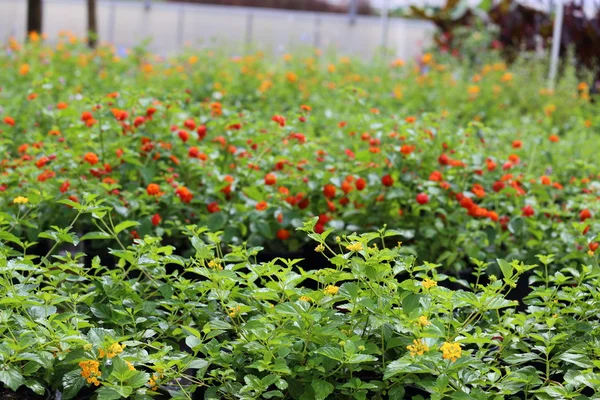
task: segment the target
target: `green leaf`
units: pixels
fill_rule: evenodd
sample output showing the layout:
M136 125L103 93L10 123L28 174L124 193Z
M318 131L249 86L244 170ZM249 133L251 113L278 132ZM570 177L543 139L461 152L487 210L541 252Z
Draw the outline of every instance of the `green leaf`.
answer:
M89 232L79 239L82 240L88 240L107 239L112 239L111 235L107 233L98 231L94 231L96 232Z
M136 221L132 221L128 220L120 223L116 226L115 225L114 230L115 234L117 234L126 229L132 227L140 225L140 223Z
M343 362L344 358L343 351L339 348L331 346L325 346L315 351L318 354L320 354L337 361L342 362Z
M0 240L3 241L11 242L17 244L22 247L23 247L23 243L22 242L19 238L12 234L8 232L4 231L0 231Z
M593 364L589 358L586 355L566 352L557 357L561 360L578 366L582 368L593 368Z
M102 386L96 391L97 399L98 400L118 400L122 398L120 397L128 397L132 390L131 387L127 387L129 388L129 393L127 396L123 396L116 390L112 388L110 388L106 386Z
M224 212L218 212L211 214L208 218L206 222L207 227L213 232L220 230L224 227L226 222L227 222L227 217Z
M325 380L319 379L312 381L311 386L315 392L315 400L325 400L334 390L334 386Z
M0 370L0 382L5 385L13 391L15 391L21 386L25 383L23 377L16 367L10 366L9 364L8 368Z
M134 370L135 374L127 380L127 384L133 388L136 388L144 386L148 381L150 379L150 375L148 373L140 371L135 371Z
M66 400L74 398L82 388L86 386L87 382L81 375L81 369L78 368L65 374L62 379L62 384L64 389L63 394L63 399Z
M497 259L498 264L501 270L504 277L505 278L511 278L513 274L513 267L507 262L503 260L499 259Z

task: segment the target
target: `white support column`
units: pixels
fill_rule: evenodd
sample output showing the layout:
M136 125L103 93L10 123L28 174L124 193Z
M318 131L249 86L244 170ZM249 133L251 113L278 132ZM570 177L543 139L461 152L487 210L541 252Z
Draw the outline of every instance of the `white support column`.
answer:
M563 12L564 8L562 0L556 0L556 10L554 23L553 30L553 34L551 54L550 65L549 78L549 82L548 84L550 89L554 89L559 59L560 47L562 33L563 17Z

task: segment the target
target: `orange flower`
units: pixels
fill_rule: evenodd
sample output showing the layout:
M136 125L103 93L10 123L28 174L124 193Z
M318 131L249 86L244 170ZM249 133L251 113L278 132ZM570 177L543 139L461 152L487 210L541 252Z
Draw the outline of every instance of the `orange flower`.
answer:
M99 162L99 158L98 157L95 153L91 152L85 153L84 160L91 165L94 165L98 163Z
M255 207L257 211L263 211L267 209L268 207L268 203L265 201L261 201L257 203Z
M288 239L289 239L290 235L291 235L289 231L285 229L281 228L283 229L279 229L277 233L277 238L284 241Z
M549 140L552 142L557 142L559 141L559 137L558 136L553 134L549 136Z
M160 196L165 193L160 191L160 187L159 185L154 183L150 183L147 187L147 189L146 190L148 195L153 196Z
M176 195L185 203L190 203L193 198L193 194L184 186L180 186L180 187L176 189Z
M29 64L22 64L19 69L19 74L24 76L28 74L30 70L30 68Z
M7 116L2 120L8 125L13 126L15 125L15 120L11 117Z

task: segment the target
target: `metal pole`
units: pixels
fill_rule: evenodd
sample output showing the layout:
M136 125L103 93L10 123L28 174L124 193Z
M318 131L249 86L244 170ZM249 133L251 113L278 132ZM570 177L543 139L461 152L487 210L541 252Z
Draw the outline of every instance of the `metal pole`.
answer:
M383 7L381 14L381 27L382 31L381 42L382 53L385 53L387 46L388 37L389 29L389 0L384 0Z
M114 44L115 42L115 29L116 9L116 5L114 0L110 3L109 13L108 24L109 24L108 29L108 40L110 44Z
M356 21L358 10L358 0L351 0L349 10L349 21L350 25L354 25Z
M183 4L179 9L178 18L177 40L178 47L181 48L183 47L184 35L185 12L185 10Z
M314 40L313 44L315 48L319 48L320 46L321 38L321 34L320 30L321 26L321 19L319 15L317 14L316 16L314 29Z
M249 50L252 44L253 38L253 20L254 18L252 13L247 14L246 23L246 28L245 39L246 49Z
M556 12L553 29L553 34L551 54L549 77L549 88L553 90L555 85L555 81L557 70L559 58L561 37L562 36L563 14L563 5L562 0L556 0Z

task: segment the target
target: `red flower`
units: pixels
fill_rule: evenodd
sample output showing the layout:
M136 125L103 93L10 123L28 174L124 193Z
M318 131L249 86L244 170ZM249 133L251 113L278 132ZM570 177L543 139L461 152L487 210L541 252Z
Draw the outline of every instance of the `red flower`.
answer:
M81 114L81 120L85 122L89 120L93 120L93 116L91 112L87 111L86 111Z
M599 247L599 243L597 242L591 242L593 243L589 243L589 250L593 252L595 252L595 250Z
M11 117L8 116L4 118L4 123L8 124L6 125L14 126L15 124L15 120Z
M497 181L492 185L492 189L496 192L499 192L505 188L505 184L501 181Z
M89 152L85 154L84 159L85 161L91 165L94 165L99 162L99 160L98 156L94 153L93 152Z
M364 190L366 186L366 181L362 178L360 178L356 180L355 185L356 189L360 191Z
M190 203L193 198L193 194L184 186L180 186L180 187L176 189L176 195L185 203Z
M427 204L429 201L429 196L425 193L419 193L416 197L416 201L421 205Z
M308 197L304 197L301 201L298 202L298 206L300 209L304 209L307 208L310 203L310 201Z
M443 180L443 176L438 170L434 171L430 174L429 179L430 181L434 181L438 182Z
M582 220L582 222L589 218L593 217L592 216L591 211L590 213L589 209L584 209L580 212L579 217L581 222Z
M60 187L60 189L59 189L61 193L65 193L70 187L70 182L67 180L63 182L63 183Z
M326 184L323 189L323 193L326 198L331 199L335 197L336 193L336 187L332 184Z
M199 141L200 140L202 140L205 138L207 131L207 129L205 125L201 125L199 126L198 127L196 131L198 136Z
M386 175L382 177L381 181L384 186L389 187L393 185L394 181L394 180L390 175Z
M441 154L438 159L438 163L441 165L447 165L450 163L450 159L449 158L446 154Z
M535 213L534 209L530 206L532 205L526 205L526 206L522 208L522 212L523 216L528 217L533 216Z
M271 120L277 123L282 127L284 127L286 123L286 121L284 117L279 115L274 115Z
M267 185L271 186L276 184L277 180L275 174L269 173L265 175L264 182Z
M158 226L162 220L162 219L158 213L152 216L151 221L153 225L154 226Z
M512 147L516 149L520 149L522 146L522 141L520 140L514 140L512 143Z
M187 129L192 130L193 130L196 128L196 124L193 119L188 119L184 121L184 125Z
M189 148L188 152L188 156L192 158L196 158L199 156L200 152L198 148L193 146Z
M187 131L183 130L179 130L178 133L179 138L185 143L186 142L189 140L189 134Z
M45 166L49 161L50 163L50 158L44 156L40 158L36 163L37 168L41 168Z
M134 126L137 127L138 127L144 123L146 119L142 116L139 116L134 119Z
M278 230L277 234L277 238L281 240L287 240L290 236L290 232L287 230L282 228Z
M268 208L268 203L265 201L261 201L257 203L255 207L257 211L263 211Z
M209 213L215 213L220 211L220 208L218 203L216 202L212 202L208 204L207 205L207 209Z

